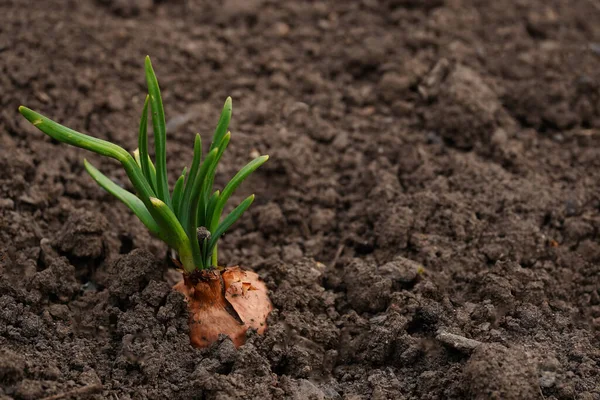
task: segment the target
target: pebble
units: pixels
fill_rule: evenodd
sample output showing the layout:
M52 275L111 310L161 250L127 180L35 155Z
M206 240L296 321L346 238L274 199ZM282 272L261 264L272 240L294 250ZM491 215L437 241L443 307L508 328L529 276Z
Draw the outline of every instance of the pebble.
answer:
M14 209L14 201L11 199L0 199L0 209Z
M556 381L556 373L552 371L542 371L539 381L540 386L544 388L548 388L553 387Z
M469 353L482 344L482 342L444 331L440 330L436 335L436 339L445 345L465 353Z

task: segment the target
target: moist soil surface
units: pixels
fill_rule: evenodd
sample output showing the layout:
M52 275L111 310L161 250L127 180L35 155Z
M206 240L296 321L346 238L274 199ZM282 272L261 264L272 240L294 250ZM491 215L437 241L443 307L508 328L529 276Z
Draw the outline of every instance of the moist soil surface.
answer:
M288 2L270 0L180 1L137 0L69 1L2 0L0 12L0 398L163 399L600 399L600 8L597 1L384 0ZM189 344L186 307L182 295L173 291L165 245L151 237L126 207L99 188L83 170L84 156L122 186L131 188L121 167L111 160L52 141L17 114L22 103L69 126L134 150L145 91L143 60L150 53L163 90L168 126L167 150L171 184L191 158L195 131L209 141L225 97L233 96L232 139L215 182L220 186L258 152L272 158L238 190L232 204L255 192L256 203L220 243L220 262L257 271L267 284L274 307L265 336L249 332L246 345L236 349L225 336L208 349L194 349Z

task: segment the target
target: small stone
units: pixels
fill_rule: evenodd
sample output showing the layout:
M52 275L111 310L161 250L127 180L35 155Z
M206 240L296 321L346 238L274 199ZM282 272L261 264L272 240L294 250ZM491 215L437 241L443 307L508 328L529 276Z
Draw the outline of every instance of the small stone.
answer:
M556 381L556 373L553 371L542 371L539 379L539 383L541 387L546 388L548 388L553 387Z
M286 36L290 32L290 28L288 24L281 22L277 22L276 24L275 22L273 29L277 36Z
M508 137L507 133L504 129L500 128L497 128L492 135L491 140L492 144L499 146L505 144L508 139Z
M13 209L14 207L14 201L11 199L5 198L7 199L0 199L0 209Z
M437 331L436 339L445 345L465 353L469 353L482 344L482 342L444 331Z

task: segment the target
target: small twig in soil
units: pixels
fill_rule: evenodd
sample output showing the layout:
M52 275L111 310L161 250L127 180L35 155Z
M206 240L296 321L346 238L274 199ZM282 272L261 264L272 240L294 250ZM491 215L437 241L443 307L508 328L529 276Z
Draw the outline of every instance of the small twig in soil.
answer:
M57 400L67 398L78 395L89 394L98 392L103 389L103 384L91 384L86 386L78 388L62 393L43 398L42 400Z
M339 259L345 248L345 244L341 244L338 248L334 257L329 266L330 268L334 268L339 260Z

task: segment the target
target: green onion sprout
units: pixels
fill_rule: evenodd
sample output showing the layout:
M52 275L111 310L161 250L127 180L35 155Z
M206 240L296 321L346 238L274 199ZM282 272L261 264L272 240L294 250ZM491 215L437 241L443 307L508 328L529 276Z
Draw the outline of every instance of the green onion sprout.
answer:
M189 273L197 269L206 269L218 266L217 253L217 241L240 217L252 204L255 195L249 196L222 219L222 214L228 200L242 182L269 158L265 155L258 157L247 164L220 191L213 188L217 166L230 140L231 135L228 128L232 113L232 98L227 98L206 156L202 159L202 142L199 134L195 136L193 161L189 169L185 168L177 180L171 193L168 183L166 149L166 127L164 110L158 82L149 57L145 58L145 71L148 89L139 126L138 149L131 154L116 144L86 135L61 125L46 117L24 106L19 107L19 111L26 119L43 132L56 140L112 158L121 163L136 193L129 192L112 181L86 160L84 164L86 171L102 188L125 204L152 233L176 251L184 270ZM148 109L151 113L155 148L155 161L153 162L148 151Z

